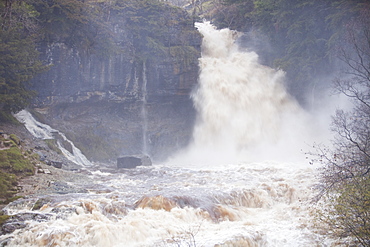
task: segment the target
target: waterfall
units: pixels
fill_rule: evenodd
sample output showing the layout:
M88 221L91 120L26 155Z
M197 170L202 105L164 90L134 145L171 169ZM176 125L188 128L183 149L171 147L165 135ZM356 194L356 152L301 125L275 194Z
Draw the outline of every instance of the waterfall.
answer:
M23 110L14 115L17 119L19 121L24 124L27 130L35 137L41 139L56 139L57 141L58 148L59 148L67 159L79 165L84 166L92 166L92 164L72 142L61 132L52 128L48 125L38 122L31 114L31 113L26 110ZM65 142L69 143L72 149L72 152L68 151L63 145L60 140L55 138L58 136Z
M147 107L147 84L146 69L146 65L144 61L143 64L143 70L142 81L143 79L142 88L142 106L141 110L142 124L142 129L143 137L142 135L143 148L142 150L143 154L148 154L148 150L147 141L148 143L147 136L148 126Z
M285 73L260 64L256 53L239 47L237 41L241 34L235 31L228 29L217 30L209 21L202 23L196 23L196 27L203 36L202 49L202 56L199 60L200 66L199 86L192 96L195 107L198 113L198 117L193 136L193 142L187 151L180 159L195 160L212 163L217 162L232 162L236 159L276 159L296 156L301 159L303 155L300 150L307 146L304 142L310 139L311 130L307 127L308 116L287 92L284 86Z
M226 29L218 30L209 23L198 23L196 27L204 36L201 53L199 87L192 96L198 115L192 146L167 163L139 167L135 169L109 172L111 170L92 171L88 177L81 174L78 179L67 180L68 185L89 191L85 193L55 194L42 194L41 201L36 193L9 204L4 210L8 214L21 215L27 212L25 220L17 222L17 217L12 217L13 223L21 228L11 233L0 235L0 245L15 246L114 246L118 247L187 246L221 247L232 246L266 246L270 247L313 246L340 246L340 240L332 239L328 230L314 220L315 209L321 205L312 204L313 188L317 178L317 170L306 161L292 162L288 159L295 155L294 151L301 148L302 141L310 142L313 135L307 127L307 115L289 95L283 86L284 72L260 65L256 53L240 49L236 43L239 33ZM142 91L141 111L143 152L147 152L147 96L145 68L143 63L143 84L135 77L135 88ZM22 111L17 118L23 118L27 128L39 138L51 138L55 130L34 120L28 112ZM250 160L252 155L261 156L263 160ZM275 159L277 154L281 155L282 161ZM53 183L47 190L53 190Z

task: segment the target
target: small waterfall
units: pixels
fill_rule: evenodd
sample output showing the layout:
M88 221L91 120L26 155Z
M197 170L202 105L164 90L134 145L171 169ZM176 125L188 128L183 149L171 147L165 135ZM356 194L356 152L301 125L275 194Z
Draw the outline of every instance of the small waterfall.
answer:
M143 144L143 148L142 150L143 154L148 154L148 141L147 137L148 127L147 106L147 84L146 69L146 65L144 61L143 63L143 76L142 81L143 79L142 90L142 106L141 110L142 124L142 131L143 135L142 140Z
M26 110L23 110L14 115L17 119L19 121L24 124L27 129L31 134L37 138L42 139L53 139L57 140L58 147L62 152L67 159L79 165L84 166L92 166L92 164L72 142L66 138L66 136L61 132L52 128L48 125L38 122L31 114L31 113ZM61 143L60 138L64 142L68 143L71 147L71 152Z

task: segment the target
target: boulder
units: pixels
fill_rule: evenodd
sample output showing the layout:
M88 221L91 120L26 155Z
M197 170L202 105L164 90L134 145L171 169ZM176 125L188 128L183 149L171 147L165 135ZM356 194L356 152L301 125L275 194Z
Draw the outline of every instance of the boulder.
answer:
M47 161L47 165L52 166L56 168L57 168L61 169L63 165L63 163L58 161Z
M150 157L146 155L131 155L129 156L125 156L117 158L117 168L135 168L138 166L148 166L152 165L152 163Z

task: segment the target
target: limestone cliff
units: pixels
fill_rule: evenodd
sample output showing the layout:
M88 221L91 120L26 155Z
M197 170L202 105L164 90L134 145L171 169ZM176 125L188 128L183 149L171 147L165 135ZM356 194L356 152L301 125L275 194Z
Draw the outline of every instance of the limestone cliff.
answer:
M39 93L33 106L39 114L38 119L65 133L82 151L89 158L96 161L115 160L118 156L146 152L155 160L163 159L185 145L190 139L195 115L190 94L197 82L201 37L194 27L193 22L184 10L165 4L157 4L140 6L133 0L128 4L109 9L107 27L114 45L114 52L100 53L82 52L61 42L40 44L40 51L44 60L52 65L50 70L34 79L33 89Z

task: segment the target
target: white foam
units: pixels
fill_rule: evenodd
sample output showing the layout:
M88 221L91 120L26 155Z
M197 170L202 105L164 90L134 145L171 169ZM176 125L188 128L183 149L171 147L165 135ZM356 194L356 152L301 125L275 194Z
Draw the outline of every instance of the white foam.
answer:
M82 166L92 166L92 164L72 142L61 132L50 127L50 126L37 121L31 114L31 113L26 110L23 110L14 115L18 120L24 124L26 128L31 134L37 138L44 139L54 139L54 133L58 133L62 138L62 139L70 144L72 148L72 153L65 149L61 143L57 140L58 147L66 157L66 158L75 163Z

